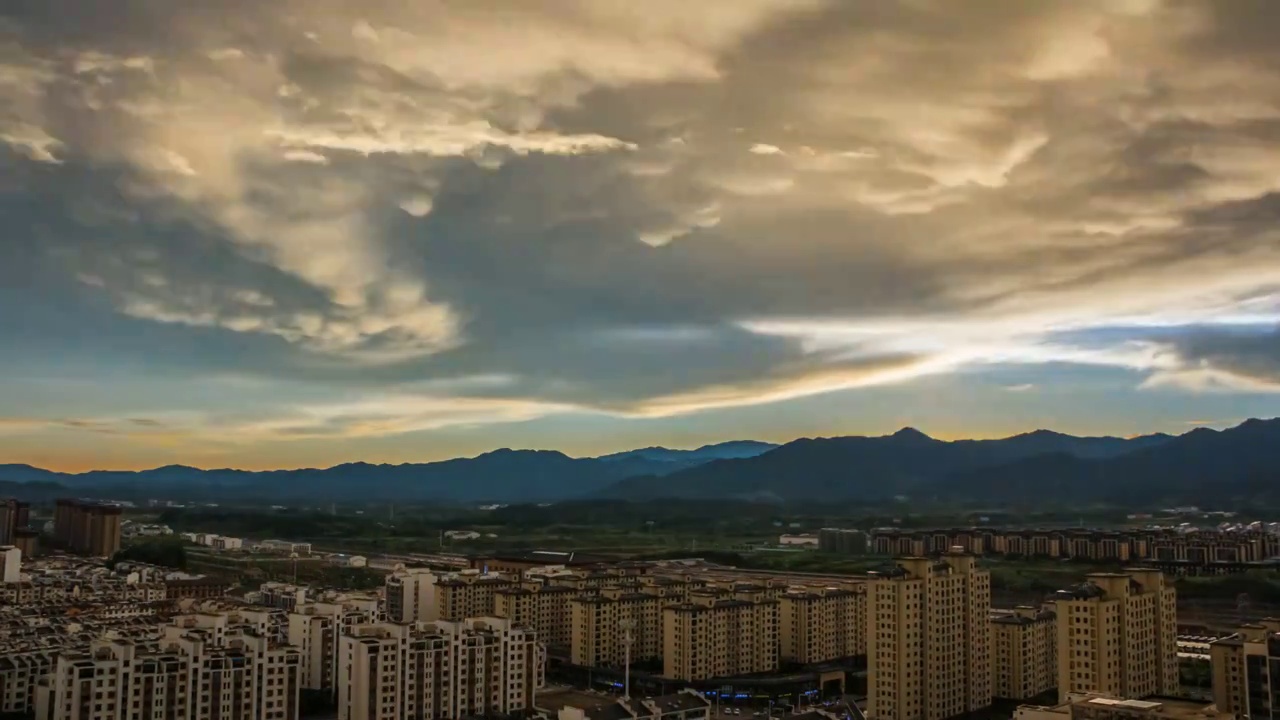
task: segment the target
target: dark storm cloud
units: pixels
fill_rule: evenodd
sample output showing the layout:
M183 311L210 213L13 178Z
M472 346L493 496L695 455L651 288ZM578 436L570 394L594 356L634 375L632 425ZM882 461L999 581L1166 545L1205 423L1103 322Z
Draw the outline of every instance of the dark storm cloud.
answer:
M570 411L649 415L721 407L938 373L974 362L1080 360L1082 350L1049 342L1046 333L1160 314L1161 321L1195 323L1280 284L1273 220L1280 155L1280 54L1264 34L1275 4L1143 0L848 3L741 0L603 5L595 2L288 2L123 0L85 10L67 0L7 4L0 32L0 154L0 215L5 277L22 279L34 315L0 307L0 330L42 351L61 343L180 373L282 378L375 397L328 406L318 423L372 434ZM1105 362L1168 374L1200 358L1231 371L1255 366L1250 345L1210 339L1150 362L1119 348ZM293 418L269 428L282 435L307 434L306 422ZM478 388L475 376L506 378Z

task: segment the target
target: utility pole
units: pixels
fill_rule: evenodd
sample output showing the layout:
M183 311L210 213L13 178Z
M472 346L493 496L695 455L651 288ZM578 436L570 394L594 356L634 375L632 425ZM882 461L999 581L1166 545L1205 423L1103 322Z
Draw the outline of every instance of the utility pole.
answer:
M625 651L624 660L624 699L629 700L630 698L629 686L630 674L631 653L632 645L634 640L632 631L636 623L630 618L621 621L620 625L624 633L624 647Z

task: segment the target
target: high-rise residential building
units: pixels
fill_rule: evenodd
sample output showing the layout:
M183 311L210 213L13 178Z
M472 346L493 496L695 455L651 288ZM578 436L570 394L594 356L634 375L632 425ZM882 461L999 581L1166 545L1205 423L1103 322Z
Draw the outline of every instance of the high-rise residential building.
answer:
M570 649L573 639L573 604L571 600L580 596L583 592L573 587L537 582L522 582L519 586L496 590L494 614L499 617L510 619L515 625L534 629L539 639L550 648Z
M1056 614L1051 610L1022 605L1011 612L994 613L990 619L993 697L1018 700L1029 699L1055 688L1058 682L1056 645L1057 639Z
M433 720L510 714L533 707L534 692L544 683L545 651L532 631L513 627L508 620L497 618L475 618L461 621L418 622L409 624L381 623L351 627L340 639L339 663L338 716L340 720Z
M440 620L435 586L437 578L434 572L426 568L415 568L409 569L398 567L387 576L384 585L388 620L397 623Z
M39 551L39 532L31 528L20 528L15 531L14 546L21 550L24 557L31 558L35 557Z
M29 504L15 499L0 500L0 545L16 545L17 531L29 527Z
M512 577L498 574L484 573L474 570L466 570L436 579L435 590L437 601L437 618L443 620L457 620L476 617L491 617L495 615L495 599L497 591L516 586L516 582Z
M781 659L804 664L818 663L867 653L866 587L797 588L780 595L780 613L779 626Z
M1123 698L1141 698L1153 695L1173 696L1179 691L1179 676L1176 645L1176 591L1158 570L1131 569L1120 573L1091 573L1081 585L1056 592L1051 598L1057 617L1058 687L1060 701L1072 693L1098 693Z
M657 595L639 592L637 588L628 586L602 589L600 594L577 597L570 602L572 619L571 660L576 665L622 667L629 655L631 660L660 658L663 651L663 605L668 603Z
M117 506L71 499L58 499L55 508L55 537L72 552L97 557L108 557L118 552L121 546L121 508Z
M208 631L171 628L158 642L140 643L125 639L98 641L87 651L60 655L47 683L36 691L36 720L204 720L208 718L251 718L263 720L296 720L298 716L300 656L294 648L279 646L250 632L233 632L219 645Z
M21 579L21 572L22 552L18 547L0 545L0 581L6 584L19 582Z
M693 591L686 602L668 605L663 610L663 675L668 678L687 681L776 671L779 660L779 601L767 598L763 592L744 592L728 597L716 592Z
M341 636L352 627L378 622L378 602L375 596L368 598L343 598L333 602L304 603L288 613L287 642L298 649L302 657L301 682L304 689L337 693L339 642Z
M1280 714L1280 621L1270 620L1261 623L1242 626L1235 635L1210 643L1210 654L1214 703L1218 710L1242 718L1272 718Z
M984 708L991 704L990 607L990 574L976 567L974 556L958 548L937 559L911 557L899 559L894 570L872 573L867 588L868 698L867 717L882 720L940 720Z

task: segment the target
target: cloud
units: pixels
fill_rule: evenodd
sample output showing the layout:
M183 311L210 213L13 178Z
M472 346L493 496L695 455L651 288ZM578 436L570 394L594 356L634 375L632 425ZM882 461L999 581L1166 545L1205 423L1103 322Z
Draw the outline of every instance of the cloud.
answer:
M1140 387L1170 393L1268 393L1278 382L1273 324L1280 319L1280 55L1264 30L1280 20L1272 4L1095 0L1030 3L912 1L877 3L764 0L622 3L570 0L544 5L506 0L448 3L306 1L124 3L110 25L53 0L11 12L0 34L0 163L0 221L25 231L0 239L14 278L58 321L45 327L0 313L0 330L94 354L122 367L183 366L324 387L345 400L290 402L268 418L230 419L195 408L189 430L251 439L253 422L266 423L263 436L388 434L579 413L655 417L771 402L982 367L1074 364L1125 370ZM414 383L469 375L512 377L511 383L463 390L404 390ZM1054 382L1039 378L1005 387L1022 393Z
M154 419L138 418L36 418L6 417L0 419L0 435L36 433L51 430L66 432L124 436L139 436L155 432L166 427L165 423Z
M1037 385L1030 383L1025 383L1021 384L1004 386L1004 389L1009 392L1020 393L1024 393L1033 391L1037 389Z

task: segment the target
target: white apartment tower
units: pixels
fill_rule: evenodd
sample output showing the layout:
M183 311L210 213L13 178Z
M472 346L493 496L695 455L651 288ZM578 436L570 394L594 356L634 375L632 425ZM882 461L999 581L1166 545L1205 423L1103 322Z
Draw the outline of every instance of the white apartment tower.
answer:
M865 713L870 720L941 720L990 706L992 697L989 616L990 610L990 573L976 568L974 557L957 548L937 560L917 557L899 559L894 570L870 574L867 592L868 707Z
M209 629L169 633L158 642L141 644L122 639L96 642L88 653L71 653L60 655L45 692L37 692L36 713L37 720L203 720L210 718L269 720L296 720L298 716L300 655L293 648L277 645L248 631L230 633L222 645L215 645Z
M531 631L512 627L508 620L496 618L478 618L461 621L405 624L383 623L353 627L340 640L338 711L339 720L421 720L507 714L532 707L534 692L542 685L546 653Z
M20 549L13 546L0 546L0 581L6 584L17 583L21 581L21 567L22 553Z
M398 566L394 572L387 576L385 583L385 592L388 620L395 623L409 623L423 621L434 621L439 619L438 602L436 596L436 576L431 570L423 568L406 569Z
M340 637L351 627L378 622L378 602L376 598L345 598L335 602L304 603L288 615L287 642L298 649L302 657L302 688L310 690L326 690L336 694Z

